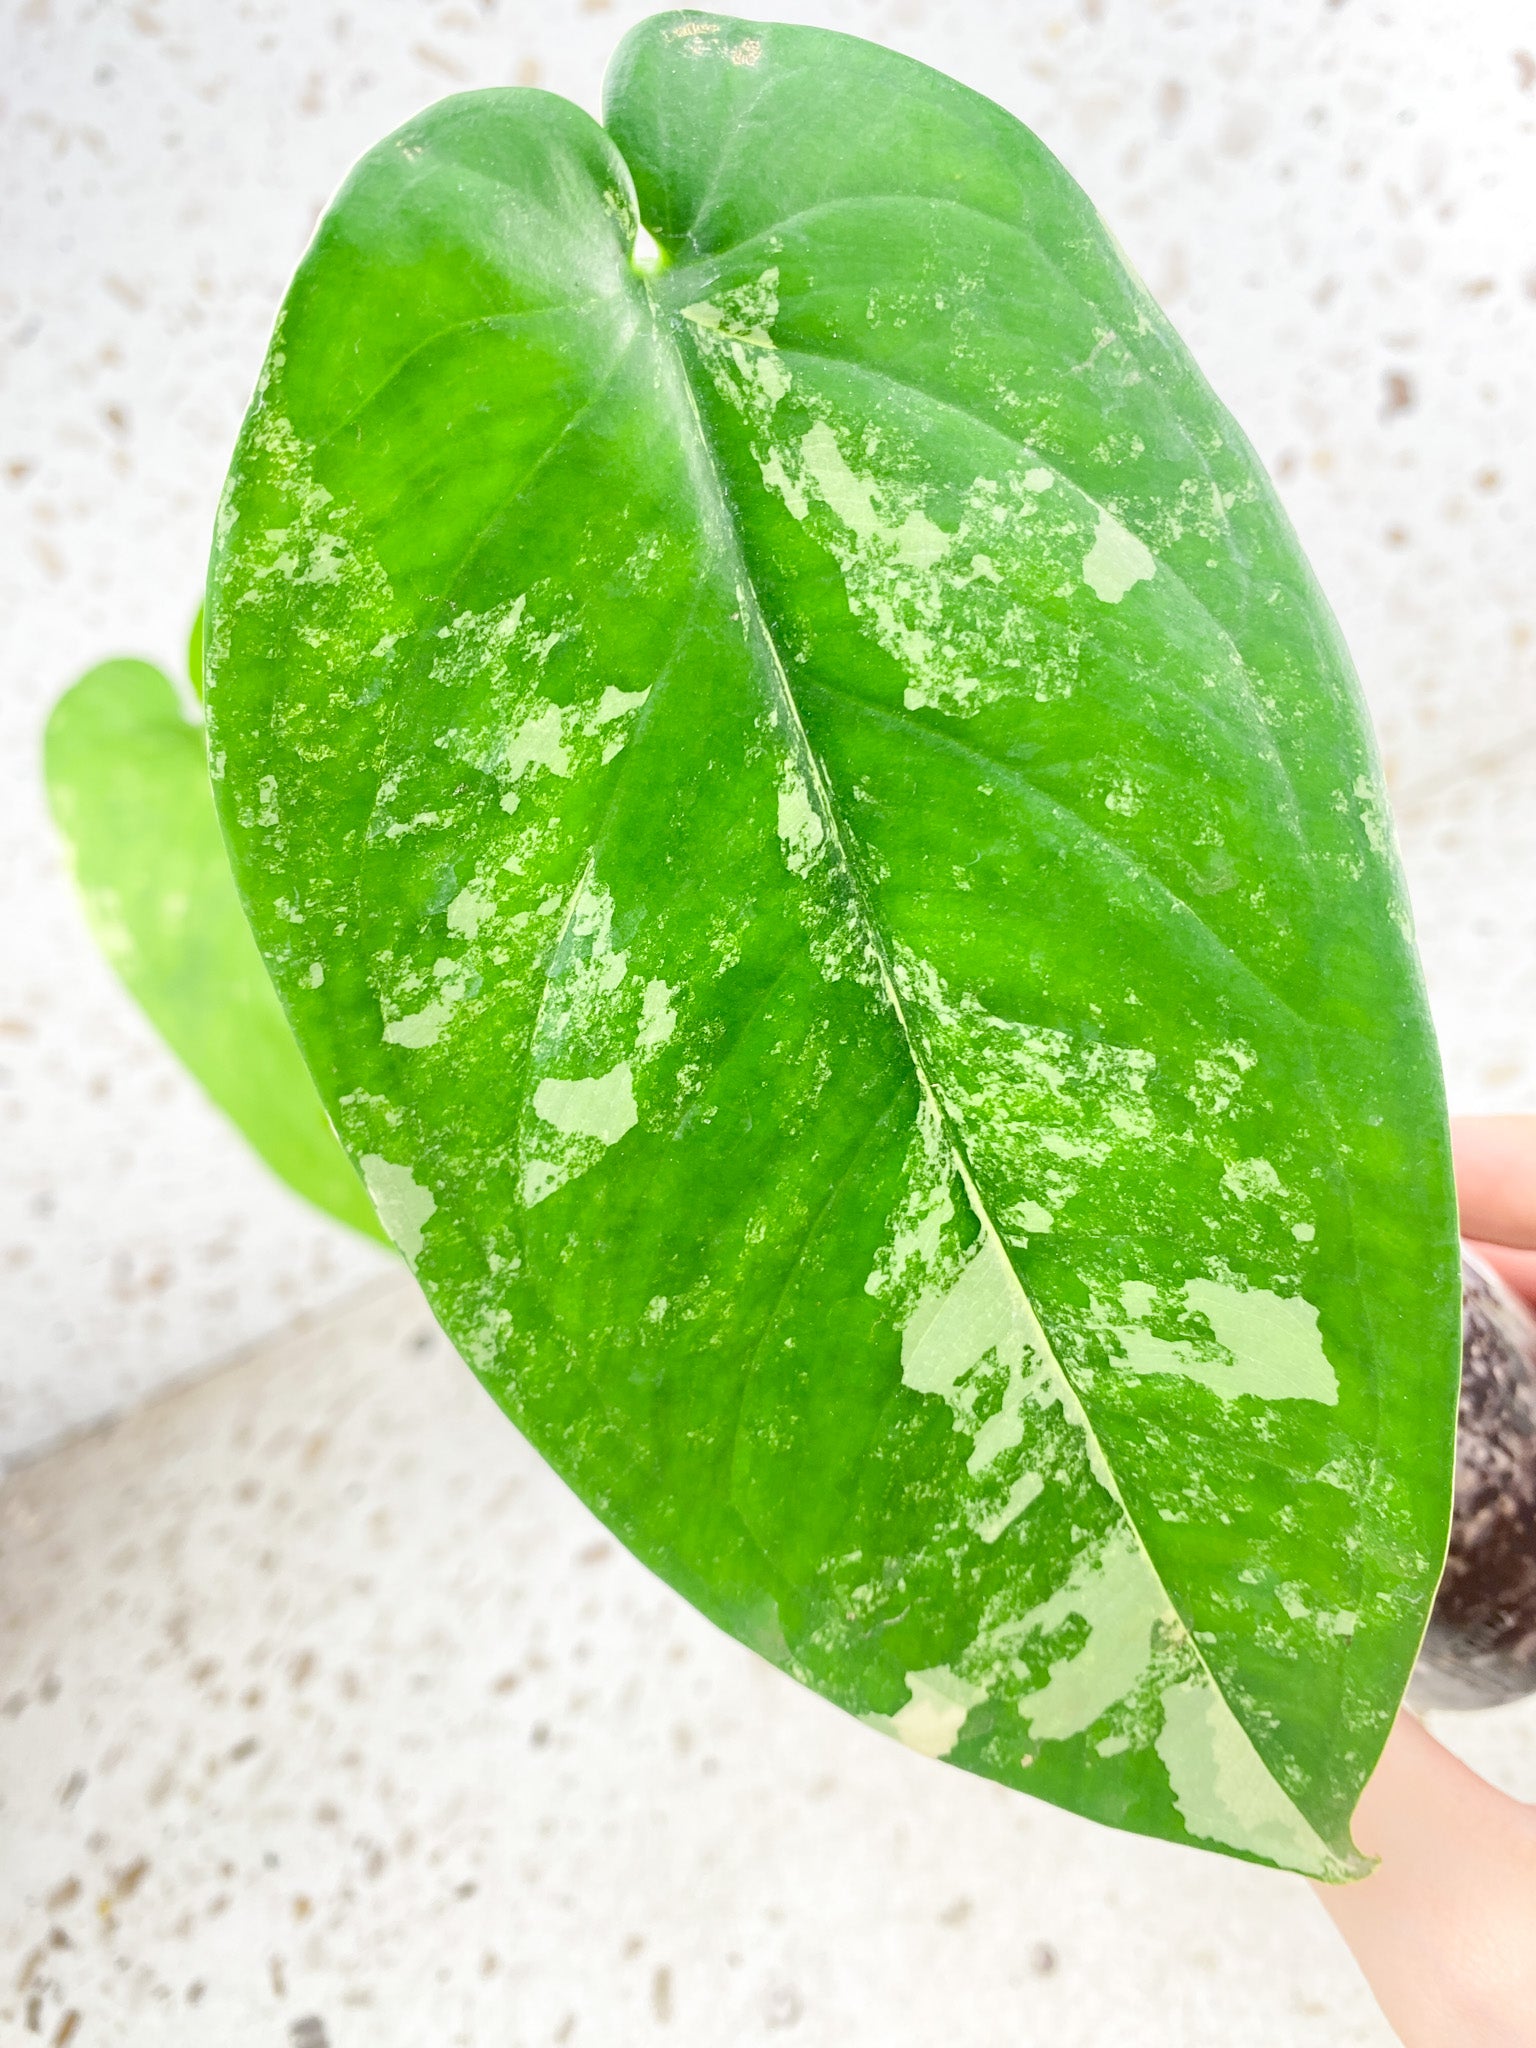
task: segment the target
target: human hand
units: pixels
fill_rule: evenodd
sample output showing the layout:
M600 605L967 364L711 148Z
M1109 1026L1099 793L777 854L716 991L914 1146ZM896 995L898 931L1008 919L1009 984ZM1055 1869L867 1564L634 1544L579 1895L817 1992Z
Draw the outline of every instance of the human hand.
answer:
M1451 1126L1462 1234L1483 1259L1525 1300L1536 1307L1536 1118L1528 1115L1457 1119Z
M1357 1846L1381 1860L1372 1875L1352 1885L1315 1887L1405 2048L1536 2048L1536 1810L1491 1787L1449 1753L1412 1715L1403 1712L1355 1814ZM1452 1132L1463 1232L1479 1253L1517 1292L1536 1305L1536 1116L1459 1120Z

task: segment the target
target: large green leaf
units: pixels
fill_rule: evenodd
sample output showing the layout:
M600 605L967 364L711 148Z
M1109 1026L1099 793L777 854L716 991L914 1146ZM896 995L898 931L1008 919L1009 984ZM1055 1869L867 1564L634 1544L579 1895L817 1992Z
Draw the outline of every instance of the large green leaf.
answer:
M375 149L342 189L293 285L233 464L210 577L210 703L225 818L249 912L334 1118L446 1328L509 1414L628 1544L712 1617L810 1685L918 1748L1113 1823L1334 1877L1357 1870L1347 1819L1403 1689L1444 1552L1458 1355L1456 1256L1441 1091L1376 765L1346 653L1259 466L1072 182L1026 129L972 92L879 48L824 33L666 15L629 38L611 74L606 133L556 97L504 90L444 101ZM636 199L663 261L635 262Z
M185 717L169 677L146 662L115 659L90 670L56 703L45 734L45 773L51 806L67 845L88 920L111 965L170 1046L271 1168L309 1201L370 1237L382 1235L356 1173L333 1135L240 907L214 808L201 729Z

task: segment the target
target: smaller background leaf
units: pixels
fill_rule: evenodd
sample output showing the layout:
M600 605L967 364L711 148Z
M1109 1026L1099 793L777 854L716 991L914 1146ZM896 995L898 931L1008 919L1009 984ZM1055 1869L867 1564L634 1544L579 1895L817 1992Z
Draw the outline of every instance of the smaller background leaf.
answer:
M190 630L187 655L188 671L193 688L200 702L204 694L204 608L199 606Z
M186 719L170 679L158 668L137 660L113 660L88 671L56 704L44 736L45 773L50 805L68 848L88 919L109 962L169 1045L270 1167L306 1200L371 1238L385 1241L363 1188L327 1120L239 905L213 805L201 728ZM189 648L194 682L201 682L201 612Z

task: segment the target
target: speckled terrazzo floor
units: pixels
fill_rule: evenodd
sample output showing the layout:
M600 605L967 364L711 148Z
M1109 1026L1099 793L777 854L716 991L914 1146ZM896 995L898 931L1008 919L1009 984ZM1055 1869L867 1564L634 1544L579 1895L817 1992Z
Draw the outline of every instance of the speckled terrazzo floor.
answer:
M913 1756L852 1723L716 1633L612 1543L492 1408L401 1279L14 1475L0 1493L0 2039L121 2048L515 2048L550 2043L721 2048L778 2037L806 2048L1165 2048L1382 2048L1390 2039L1326 1921L1300 1881L1109 1832ZM1536 1796L1536 1711L1456 1720L1460 1745L1514 1788Z
M377 1257L287 1198L208 1107L115 986L84 932L42 804L36 746L50 704L83 667L116 652L180 663L224 469L284 286L325 201L358 153L433 98L468 87L534 83L596 107L606 57L649 0L231 0L0 0L0 865L0 1290L0 1463L100 1418L368 1281ZM1401 0L1337 6L1294 0L779 0L778 13L883 40L982 87L1032 123L1084 184L1270 467L1350 641L1381 737L1455 1103L1464 1110L1536 1108L1536 893L1529 888L1536 804L1536 626L1529 566L1536 549L1536 412L1530 397L1536 268L1527 201L1536 164L1536 37L1527 0L1472 0L1455 17Z

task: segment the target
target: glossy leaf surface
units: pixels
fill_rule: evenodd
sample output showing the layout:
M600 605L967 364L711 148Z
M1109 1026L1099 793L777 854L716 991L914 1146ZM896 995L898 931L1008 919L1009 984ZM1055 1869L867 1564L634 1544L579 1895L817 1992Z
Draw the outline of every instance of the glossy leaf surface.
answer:
M44 744L49 801L65 841L90 925L112 967L176 1054L274 1172L309 1201L368 1236L382 1235L355 1171L336 1141L261 959L237 896L213 803L202 729L186 718L169 677L144 661L115 660L91 669L54 706Z
M210 583L209 698L225 817L250 915L338 1127L460 1351L551 1462L641 1556L743 1641L908 1744L1116 1824L1332 1876L1357 1869L1346 1823L1405 1683L1444 1551L1458 1354L1457 1263L1440 1084L1375 760L1347 656L1264 475L1081 194L1032 135L973 92L876 47L817 32L670 15L635 32L611 72L605 131L558 98L514 90L444 101L369 154L338 197L293 285L230 476ZM638 216L665 261L631 260Z

